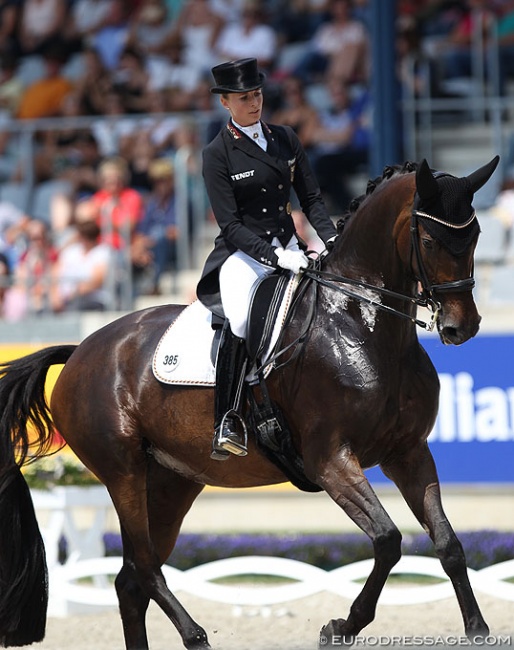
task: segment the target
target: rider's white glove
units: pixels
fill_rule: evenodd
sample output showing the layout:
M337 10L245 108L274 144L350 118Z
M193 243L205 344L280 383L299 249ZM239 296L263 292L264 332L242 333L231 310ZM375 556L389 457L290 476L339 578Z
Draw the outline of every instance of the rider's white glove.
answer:
M276 248L275 253L278 259L278 264L281 268L292 271L297 275L300 271L300 270L308 267L309 261L305 254L300 250L293 250L280 248Z

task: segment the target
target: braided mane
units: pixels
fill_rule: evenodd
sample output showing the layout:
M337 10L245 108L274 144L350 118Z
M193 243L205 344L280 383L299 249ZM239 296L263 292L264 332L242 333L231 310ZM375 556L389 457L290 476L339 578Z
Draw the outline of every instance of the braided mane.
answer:
M384 167L382 175L368 181L365 193L351 200L348 210L337 222L336 226L339 234L343 231L345 225L348 221L357 211L363 201L368 196L373 193L377 186L381 184L383 181L391 179L393 176L407 174L416 171L419 163L407 161L400 165L391 165Z

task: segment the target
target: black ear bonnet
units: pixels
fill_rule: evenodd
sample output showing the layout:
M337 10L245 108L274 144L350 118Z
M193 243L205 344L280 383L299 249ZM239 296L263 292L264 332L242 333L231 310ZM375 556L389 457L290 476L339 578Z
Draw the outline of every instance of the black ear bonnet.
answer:
M429 218L424 218L422 214L418 214L425 229L430 235L450 251L452 255L458 256L463 254L480 232L479 224L475 217L468 225L461 227L473 217L474 211L472 206L473 194L469 181L466 177L458 178L445 173L435 172L434 176L437 182L439 192L428 199L422 198L417 193L415 209L422 213L433 216L451 225L445 225Z

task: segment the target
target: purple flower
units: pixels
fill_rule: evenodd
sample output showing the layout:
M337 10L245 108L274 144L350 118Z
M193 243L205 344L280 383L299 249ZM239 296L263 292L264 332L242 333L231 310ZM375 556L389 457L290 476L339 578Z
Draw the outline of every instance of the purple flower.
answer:
M240 534L184 534L180 536L168 563L173 566L182 570L205 563L229 557L252 555L283 557L302 561L327 570L373 557L373 549L370 540L363 534L257 534L244 533ZM477 569L514 558L514 533L483 530L457 534L465 551L468 566ZM435 556L433 544L426 534L421 533L413 535L404 535L402 549L403 555L418 555ZM104 537L105 555L122 555L121 537L114 533L106 533Z

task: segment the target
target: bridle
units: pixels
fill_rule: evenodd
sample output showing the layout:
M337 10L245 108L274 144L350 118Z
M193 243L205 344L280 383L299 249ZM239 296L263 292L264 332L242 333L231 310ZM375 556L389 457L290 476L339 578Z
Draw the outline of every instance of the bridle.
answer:
M436 284L430 282L422 259L419 240L419 217L429 219L446 227L456 229L462 229L470 225L476 218L476 212L473 210L472 214L468 220L462 224L455 224L418 210L414 208L412 212L410 229L411 235L411 250L415 257L422 289L421 294L427 302L427 306L432 307L432 313L438 315L441 305L435 297L435 293L445 293L455 291L471 291L475 286L475 280L473 276L458 280Z
M464 279L436 284L430 282L421 254L419 239L419 218L430 219L446 227L460 229L470 225L476 218L475 210L464 224L455 224L417 210L418 196L416 196L411 216L410 233L411 259L415 258L418 274L412 273L421 285L421 292L416 296L409 296L356 279L349 278L321 270L319 261L314 262L313 268L308 268L303 274L317 283L338 291L350 297L402 318L407 319L426 330L432 331L437 323L442 304L437 300L436 294L454 291L471 291L475 285L475 281L472 276ZM420 307L428 308L432 315L428 323L399 310L384 304L378 300L361 294L340 285L348 285L365 289Z

